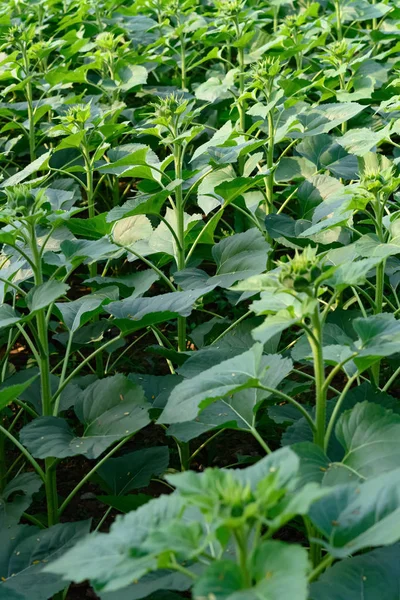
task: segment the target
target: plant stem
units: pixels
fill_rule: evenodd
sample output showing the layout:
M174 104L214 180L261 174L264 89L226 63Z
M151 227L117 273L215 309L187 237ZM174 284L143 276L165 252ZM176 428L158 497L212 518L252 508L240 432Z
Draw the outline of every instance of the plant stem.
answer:
M375 308L374 312L376 315L382 313L384 292L384 280L386 260L383 260L376 268L375 304ZM375 216L376 226L376 232L380 242L385 243L385 237L383 231L384 204L378 193L376 200ZM377 361L371 368L372 373L375 385L379 388L380 378L380 366L381 362Z
M113 455L128 441L135 435L135 432L125 437L115 446L99 461L95 465L81 480L70 493L61 505L58 511L58 516L60 517L70 502L76 494L81 488L100 467Z
M310 583L316 579L317 579L320 574L324 571L333 563L334 559L335 558L330 555L326 555L322 561L319 564L310 574L308 578L308 580Z
M36 159L35 152L35 126L34 119L33 98L33 94L31 78L29 64L29 59L27 53L27 49L24 41L24 51L22 52L23 56L25 76L27 80L26 84L26 88L27 110L28 114L29 130L28 134L29 142L30 159L32 163Z
M400 374L400 368L399 366L396 370L386 383L382 389L383 392L385 392L389 389L392 384L397 378Z
M86 180L86 188L88 211L89 220L95 219L95 204L94 183L92 163L88 146L86 142L82 146L82 152L85 164ZM100 351L96 356L96 373L99 378L104 377L103 355ZM91 279L97 276L97 265L95 262L89 264L89 275ZM96 315L93 321L97 321L99 317ZM99 347L98 343L94 345L96 349Z
M182 90L186 90L186 51L184 35L182 33L180 36L180 47L181 69L181 88Z
M52 416L52 395L50 379L50 365L49 356L48 335L45 309L39 309L36 314L36 323L39 345L39 366L41 382L41 389L42 411L43 416ZM50 527L58 522L58 507L56 475L56 470L52 468L54 459L50 457L45 459L45 485L48 520L48 526ZM33 224L31 228L31 251L35 268L34 269L34 281L36 286L43 285L43 280L41 258L37 241L35 225Z
M239 72L239 98L238 102L239 124L240 133L245 135L246 127L246 102L241 98L245 91L245 72L244 49L243 46L239 47L237 56ZM243 175L245 160L245 156L240 156L238 161L239 175ZM237 42L240 42L241 33L238 20L236 18L235 26Z
M340 412L341 407L346 396L348 391L353 383L359 375L358 372L356 374L349 378L338 399L328 424L326 431L324 443L325 450L327 450L332 433L334 425L338 416Z
M319 309L319 305L317 305L311 318L311 335L307 334L308 340L312 349L314 364L316 411L315 424L316 428L314 434L314 441L320 448L324 449L324 444L326 421L326 400L325 373L323 356L322 333L322 328ZM320 563L321 557L321 546L316 542L310 541L310 550L313 564L315 568Z
M177 247L177 266L178 270L183 270L185 267L185 233L184 210L184 206L182 189L182 185L180 183L175 190L175 196L176 206L175 211L176 217L177 237L179 241L179 247ZM177 320L178 330L178 351L183 353L186 349L186 317L179 316ZM174 157L175 175L176 179L182 179L182 167L183 157L182 146L175 144L174 147Z
M9 433L7 429L0 425L0 432L12 442L20 451L30 463L34 468L44 482L45 482L46 478L46 474L45 473L37 462L23 445L10 433Z
M79 373L81 369L95 357L97 353L103 351L107 347L114 343L122 337L122 335L120 335L115 338L113 338L105 343L99 348L95 349L91 354L83 359L70 375L67 376L63 383L59 385L59 387L55 393L52 398L52 402L55 402L60 396L62 392L71 380ZM56 411L56 406L58 415L58 405L56 404L53 411Z
M233 530L233 534L235 539L236 545L236 550L237 558L243 578L244 584L246 588L250 588L252 584L250 572L249 573L247 558L249 553L248 551L246 537L244 533L243 528L239 530Z
M341 41L343 38L342 28L341 13L340 0L335 0L336 23L337 35L338 41Z
M272 450L270 448L255 428L251 428L251 432L253 436L259 443L266 453L267 454L271 454L272 452Z
M267 116L268 126L268 139L267 162L267 168L272 170L274 159L274 129L273 106L269 111ZM266 207L266 214L270 214L273 210L273 195L274 175L272 172L267 175L266 180L266 194L267 198Z
M315 425L314 442L323 449L326 423L326 400L325 373L322 346L322 330L320 318L319 306L317 306L311 318L312 326L312 335L307 336L313 353L315 382L316 414Z

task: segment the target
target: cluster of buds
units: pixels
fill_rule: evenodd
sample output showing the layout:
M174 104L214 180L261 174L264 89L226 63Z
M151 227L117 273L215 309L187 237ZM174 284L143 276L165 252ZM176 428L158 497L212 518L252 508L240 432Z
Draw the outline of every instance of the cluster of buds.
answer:
M340 41L336 41L326 47L326 52L322 58L323 62L330 64L337 69L343 65L349 65L358 55L362 48L362 44L350 44L347 39Z
M281 268L279 275L279 281L282 286L288 289L292 289L297 292L304 292L312 294L316 286L322 281L324 273L330 270L330 266L325 264L323 258L317 256L317 249L308 245L301 254L296 250L295 256L291 258L286 257L278 263Z
M6 204L2 212L5 216L20 218L29 218L41 216L45 214L44 206L47 202L47 198L44 190L34 190L29 184L19 184L5 189L6 199Z
M386 198L396 190L400 184L400 177L396 175L395 169L393 164L386 156L373 153L368 153L360 162L360 187L371 194L375 197L379 195Z
M251 71L251 76L254 88L262 90L269 86L280 72L282 67L279 59L268 57L260 60L254 65Z
M242 0L215 0L215 6L220 17L222 17L229 20L237 18L244 9L245 7L245 2Z
M165 127L171 131L174 135L178 135L180 127L187 125L191 121L192 115L191 111L193 103L185 100L182 94L173 93L163 97L159 97L156 103L150 105L154 109L153 116L151 119L151 123Z

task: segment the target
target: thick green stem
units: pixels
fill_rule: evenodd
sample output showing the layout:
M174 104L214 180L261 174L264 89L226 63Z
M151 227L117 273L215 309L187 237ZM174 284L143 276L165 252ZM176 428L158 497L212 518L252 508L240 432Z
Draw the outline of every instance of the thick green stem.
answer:
M115 446L99 460L91 470L84 476L70 493L61 505L58 511L58 516L61 516L64 511L70 502L76 494L82 487L97 471L106 461L110 458L128 441L135 435L135 432L125 437Z
M245 91L245 69L244 52L244 48L242 47L238 49L239 82L239 97L238 103L239 119L239 125L240 133L244 134L246 130L246 102L242 98ZM244 168L245 162L245 156L239 156L239 175L243 175ZM238 34L238 40L240 35L239 28L237 28Z
M250 588L252 584L251 576L250 571L248 567L248 555L249 555L246 536L244 531L242 529L238 530L233 531L236 544L236 550L237 558L242 575L243 580L246 588Z
M274 127L273 108L271 108L267 115L268 123L268 140L267 163L267 168L272 171L274 159ZM266 208L266 214L269 214L273 212L273 192L274 178L273 171L267 175L266 182L266 195L267 199Z
M185 232L184 207L182 185L180 184L175 188L176 223L178 244L177 251L177 264L178 270L183 270L185 267L186 258L185 257ZM186 349L186 317L178 317L178 351L183 353ZM174 148L174 162L176 179L182 179L182 161L183 157L182 148L180 145L176 144Z
M342 28L341 9L340 4L340 0L335 0L336 23L336 25L338 42L339 40L340 42L343 38Z
M29 60L27 54L27 50L25 47L23 54L25 75L27 79L26 88L26 92L27 106L29 129L28 133L29 141L30 159L32 163L36 159L35 150L35 127L34 118L33 99L33 95L32 84L30 76Z
M176 232L178 242L177 249L177 264L178 270L183 270L186 264L185 247L185 231L184 208L184 203L182 187L180 183L175 190ZM178 340L178 351L182 352L186 351L186 317L179 316L177 320ZM190 464L190 448L189 443L179 442L178 447L182 471L189 469ZM182 179L183 157L183 151L182 146L175 144L174 149L174 159L175 175L176 179ZM182 289L178 286L178 290Z
M319 309L319 305L315 309L311 319L312 335L308 335L308 339L312 349L314 364L315 388L316 408L315 406L316 413L315 422L314 441L320 448L324 449L324 443L326 423L326 399L325 372L323 356L322 331L322 327ZM321 559L321 546L316 542L311 542L310 549L313 564L314 568L318 565ZM316 532L313 532L313 537L316 537Z
M326 398L325 375L324 361L323 359L322 330L320 318L319 307L317 306L312 316L312 336L307 336L312 349L314 365L316 410L316 415L315 424L316 428L314 434L314 442L322 448L324 448L324 441L326 422Z
M36 315L36 323L39 345L39 367L41 383L41 389L42 411L43 416L52 416L52 395L50 377L50 366L47 325L46 320L46 313L45 309L40 309ZM56 471L53 467L54 459L50 457L45 459L45 488L47 505L48 521L49 527L58 522L58 505L56 475ZM36 236L35 224L31 229L31 249L34 265L34 281L36 286L43 285L43 280L41 259Z
M88 211L89 219L95 219L95 199L93 170L89 150L86 144L82 146L82 151L85 164L86 178L86 187ZM103 356L101 352L96 355L96 373L99 378L104 377L104 371ZM89 266L89 273L91 279L97 276L97 264L92 262ZM96 315L93 320L98 320L98 315ZM95 348L97 348L99 344L95 344Z
M352 384L357 378L359 375L358 371L356 374L349 378L344 388L337 401L333 412L330 419L326 430L324 446L326 451L327 450L334 426L338 417L340 413L343 402Z
M382 313L384 293L384 278L385 274L386 260L383 260L376 268L375 302L374 312L376 315ZM375 202L374 214L375 212L376 233L381 243L386 243L383 226L384 208L384 198L377 194ZM371 368L372 373L375 385L379 388L380 378L380 361L377 361Z
M186 90L186 49L185 40L183 35L181 35L180 38L180 48L181 70L181 88L182 90Z
M0 435L0 493L2 492L5 486L7 477L7 469L5 451L5 445L6 439L4 435Z
M382 261L376 268L376 276L375 299L375 314L379 314L382 313L383 304L384 286L385 262L386 261ZM372 373L375 385L379 388L380 378L380 361L377 361L371 368Z

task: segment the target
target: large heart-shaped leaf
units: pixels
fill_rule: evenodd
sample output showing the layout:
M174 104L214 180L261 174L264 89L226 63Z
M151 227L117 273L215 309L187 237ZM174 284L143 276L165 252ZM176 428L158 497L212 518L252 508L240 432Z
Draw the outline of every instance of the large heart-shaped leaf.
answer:
M146 487L150 482L152 476L158 476L163 475L168 466L169 460L169 452L167 447L160 446L148 448L129 453L117 458L112 458L108 460L98 469L97 473L106 485L108 490L115 495L123 494L142 487Z
M212 290L216 286L212 285L198 289L163 294L149 298L146 297L138 298L134 295L118 302L113 302L107 306L106 310L116 318L116 323L124 332L133 331L140 329L149 325L160 323L179 316L189 316L195 303L198 299Z
M366 548L393 544L400 539L400 469L396 469L372 478L361 484L353 483L334 487L330 493L312 505L310 511L310 517L315 526L321 531L326 539L326 547L333 556L341 558L355 553L359 550Z
M150 421L148 413L150 406L145 400L143 389L120 374L95 382L87 387L77 401L74 408L77 415L84 428L82 435L77 435L70 427L66 420L60 417L39 417L23 428L20 434L21 441L35 457L44 458L51 456L59 458L83 454L90 459L96 458L113 443L145 427Z
M343 414L337 424L335 434L345 451L345 455L340 464L354 474L363 479L394 469L400 464L400 415L394 413L379 405L367 402L363 402Z
M23 513L31 504L33 495L41 488L43 482L36 473L27 472L19 474L6 484L0 495L0 521L3 525L8 527L12 524L17 524Z
M198 413L216 400L248 388L256 387L261 384L273 388L277 386L280 382L290 371L292 367L291 361L274 355L262 356L263 348L261 344L256 344L250 350L216 365L194 377L184 381L175 387L160 418L161 423L178 423L192 420L196 418ZM250 400L252 410L261 399L261 398ZM235 411L241 414L240 402ZM265 391L261 397L266 398L269 394ZM249 428L253 427L249 423Z
M90 320L92 316L99 313L103 310L103 306L118 298L119 292L117 286L110 286L99 291L70 302L55 303L55 309L61 313L62 319L67 328L72 332L77 331L83 325Z
M54 280L49 280L41 285L33 287L26 296L26 303L30 311L34 312L47 307L60 297L64 295L70 287L64 283Z
M209 283L214 283L223 287L229 287L235 282L263 272L265 270L270 246L266 241L264 237L258 229L254 228L241 233L225 238L213 247L212 252L215 261L217 265L217 270L216 275L209 280Z
M310 586L310 600L375 600L379 597L383 600L397 600L399 595L400 575L398 567L400 560L400 543L392 546L377 549L361 555L340 561L323 573L319 580Z
M93 533L59 560L48 566L46 572L62 575L66 580L74 579L77 583L90 579L94 586L100 588L105 592L117 590L125 587L132 583L135 579L139 579L148 572L157 570L157 561L154 555L144 553L142 547L150 532L156 530L164 524L174 520L182 509L182 503L175 493L168 496L163 496L149 502L135 511L117 519L111 528L109 534L99 533Z
M78 523L63 523L45 530L24 525L17 526L2 531L2 541L0 555L0 570L2 582L0 586L0 600L7 600L15 598L19 600L47 600L59 591L66 587L65 580L56 574L45 572L44 568L61 557L83 537L90 531L90 521L82 521ZM73 580L73 575L69 580Z

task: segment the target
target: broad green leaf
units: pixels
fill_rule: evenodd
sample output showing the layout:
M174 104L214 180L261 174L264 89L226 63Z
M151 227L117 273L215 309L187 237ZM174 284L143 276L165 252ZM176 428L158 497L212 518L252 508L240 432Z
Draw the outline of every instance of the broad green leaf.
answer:
M148 414L150 405L146 403L142 388L131 382L122 375L118 374L95 382L86 388L75 404L74 409L79 420L83 426L83 435L76 435L65 419L58 417L41 417L37 418L23 428L20 433L21 441L35 457L40 458L51 456L62 458L82 454L91 459L97 458L101 454L113 443L145 427L150 421Z
M203 178L198 187L198 197L197 201L198 205L207 216L213 209L221 207L224 203L224 198L216 192L216 187L220 188L221 184L225 182L234 181L235 179L235 172L231 166L212 171Z
M93 533L57 561L47 567L45 571L61 575L67 580L73 579L76 583L90 579L95 588L101 588L102 592L111 592L127 586L135 580L140 578L148 572L157 570L157 560L155 556L143 552L143 545L150 532L175 519L182 510L182 503L175 493L168 496L164 495L147 503L135 511L117 519L111 527L109 534L99 533Z
M172 182L175 185L169 184L166 189L153 193L143 194L127 201L121 206L114 207L107 215L106 222L111 223L125 217L143 214L154 214L158 215L163 205L175 187L176 182Z
M5 188L13 186L20 183L28 178L33 174L43 169L47 166L47 162L51 154L50 150L42 155L32 162L27 166L10 177L0 183L0 188Z
M360 349L357 358L353 359L356 365L360 370L367 368L381 357L389 356L400 351L400 321L396 319L394 315L389 313L384 313L363 318L355 319L353 323L354 330L358 334L359 338L357 345Z
M306 220L311 219L313 213L316 206L323 202L327 201L331 198L337 196L345 187L335 178L325 175L316 175L306 179L299 187L296 194L300 209L299 217Z
M359 114L366 107L354 102L342 103L322 104L309 110L305 113L298 116L303 123L304 132L291 132L290 135L293 138L301 138L330 132L331 130Z
M370 234L360 237L354 244L354 249L360 256L370 258L384 259L390 256L393 256L400 253L400 245L398 242L398 238L388 243L380 242L377 236Z
M195 95L197 99L209 102L213 102L231 97L231 92L229 91L233 88L236 75L238 70L236 69L230 69L223 78L221 74L221 78L217 77L211 77L196 88Z
M208 281L223 287L229 287L237 281L259 274L265 270L270 246L266 241L264 237L258 229L254 228L242 233L240 233L223 239L213 247L212 253L217 266L217 274Z
M231 395L247 388L257 387L261 384L270 387L276 387L291 369L291 362L285 359L274 360L275 355L262 356L263 348L261 344L256 344L249 350L212 367L193 377L182 382L175 387L160 418L160 423L179 423L195 419L200 411L215 401L226 396ZM235 407L235 411L240 414L241 410L239 401L239 407ZM252 410L256 407L256 402L251 401ZM267 397L269 392L263 392L262 397ZM248 407L243 413L248 413Z
M310 161L303 157L294 156L296 157L285 157L280 160L274 174L275 182L287 182L293 180L309 177L314 175L316 171L315 165Z
M0 410L4 408L9 404L13 402L19 398L28 387L29 387L37 377L33 377L22 383L19 383L12 385L0 388Z
M381 260L380 258L361 259L339 265L335 270L332 276L325 282L339 291L343 291L347 286L355 286L364 284L368 275Z
M67 284L54 280L50 280L40 285L33 287L28 293L26 297L26 303L30 311L34 312L45 308L54 302L68 291L69 287Z
M173 292L152 297L129 297L124 300L117 302L113 302L107 306L106 310L116 318L117 324L123 331L128 330L134 331L148 325L163 322L179 315L188 317L191 313L194 305L197 300L212 290L216 286L208 286L200 289L177 292Z
M204 408L195 420L181 423L175 423L170 426L167 431L167 435L184 442L188 442L205 433L214 429L239 429L248 430L248 423L241 418L240 411L236 412L226 401L220 400ZM257 394L261 395L259 391L255 390L249 390L255 398ZM239 392L234 397L239 397L243 394Z
M382 142L389 137L389 132L385 127L380 133L366 128L361 128L359 129L351 129L342 136L337 138L337 143L344 148L350 153L362 157L372 150Z
M118 78L120 79L120 83L118 83L118 88L127 91L135 87L146 83L148 76L147 70L144 66L128 64L122 67L124 68L118 70Z
M112 458L108 460L98 469L97 473L106 485L111 494L118 495L123 494L139 488L146 487L150 482L152 476L159 476L163 475L167 468L169 463L169 452L167 447L160 446L148 448L129 453L117 458Z
M100 600L140 600L143 598L150 600L181 600L182 596L166 590L187 591L191 586L191 581L187 576L175 571L169 571L164 569L155 571L147 574L135 583L127 587L114 592L99 593Z
M322 574L317 581L311 584L309 599L314 600L370 600L381 598L385 600L397 600L400 583L400 577L398 566L400 559L400 543L392 546L377 549L360 555L337 562Z
M16 312L10 305L6 304L0 304L0 329L8 327L22 320L23 317Z
M327 134L321 134L316 136L306 137L301 143L296 146L296 152L313 163L318 170L326 169L333 173L336 177L342 177L349 180L357 178L358 168L358 163L356 157L349 155L343 147L331 136Z
M45 530L24 525L20 525L3 531L0 558L0 569L2 580L0 584L0 598L6 600L16 598L23 600L46 600L65 588L66 580L57 575L45 571L45 567L51 567L52 563L62 559L66 552L85 536L90 530L90 521L82 521L77 523L62 523ZM67 581L71 582L74 578L73 574Z
M135 510L152 499L152 496L144 494L131 494L127 495L103 495L97 496L97 500L115 509L120 512L125 514L134 510Z
M345 450L345 455L341 462L345 470L351 471L362 479L370 477L396 468L400 461L400 415L394 413L379 405L367 402L357 404L353 409L344 413L337 423L335 432L337 438Z
M342 558L366 548L393 544L400 539L400 468L393 470L370 479L363 483L352 483L334 487L330 493L312 505L310 512L310 517L315 526L321 531L326 539L326 546L330 554L338 558Z
M131 216L123 218L115 223L112 230L112 237L114 242L129 247L134 245L136 241L149 239L153 232L153 228L149 219L144 215L138 215L136 216Z
M191 161L192 162L202 155L207 152L209 148L216 147L222 144L228 140L232 133L232 125L230 121L227 121L219 130L214 133L210 140L198 147L193 154Z
M227 600L232 597L235 592L245 588L243 575L235 562L226 560L216 560L206 567L205 571L195 583L193 589L193 598L196 600L205 600L211 597L217 600Z
M17 524L23 513L30 506L32 502L33 495L38 492L43 484L42 480L35 472L28 472L19 474L8 482L5 486L0 495L0 522L7 527Z
M348 2L344 4L342 16L343 22L365 21L372 19L380 19L390 11L391 7L382 2L374 4L371 4L365 0L353 0L352 2Z
M129 288L134 288L134 293L130 296L137 297L141 296L159 279L159 275L152 269L147 269L145 270L136 272L131 274L113 277L114 276L98 276L86 279L85 283L89 285L94 284L99 287L103 288L102 292L105 292L104 287L114 285ZM117 298L111 298L114 300Z
M118 298L118 288L115 286L109 286L97 292L69 302L56 303L55 308L61 315L63 321L66 326L71 332L75 332L83 325L91 319L93 315L100 313L103 309L103 306Z
M115 175L119 177L138 177L144 179L148 179L160 181L161 176L159 172L161 166L157 156L149 147L143 144L128 144L119 147L109 152L109 157L112 162L98 168L99 172L109 174Z
M87 264L99 261L105 261L113 257L118 256L121 252L120 248L111 243L107 237L104 237L97 240L67 240L61 243L61 250L68 260L73 264L79 264L83 262Z

